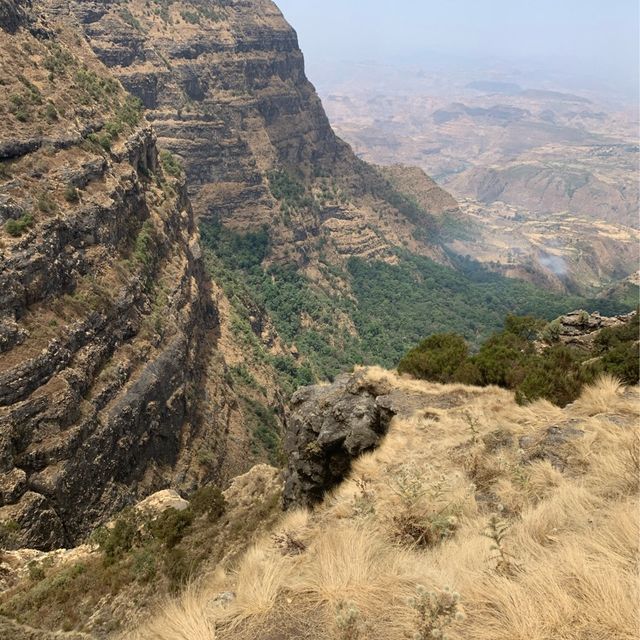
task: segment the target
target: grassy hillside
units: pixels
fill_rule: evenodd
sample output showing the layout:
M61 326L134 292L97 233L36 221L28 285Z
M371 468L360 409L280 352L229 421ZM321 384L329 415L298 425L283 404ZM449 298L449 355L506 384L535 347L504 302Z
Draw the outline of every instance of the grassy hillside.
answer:
M637 388L624 390L609 377L586 389L578 401L564 411L542 400L526 407L517 406L509 392L493 388L476 388L405 380L377 368L368 371L368 385L377 392L421 398L423 407L409 417L396 418L380 448L356 461L350 478L312 512L298 511L285 515L270 532L236 562L201 580L180 598L163 607L156 618L135 637L147 640L285 640L391 640L445 638L452 640L635 640L638 631L637 516L640 445L636 429L639 401ZM230 594L223 603L220 593Z

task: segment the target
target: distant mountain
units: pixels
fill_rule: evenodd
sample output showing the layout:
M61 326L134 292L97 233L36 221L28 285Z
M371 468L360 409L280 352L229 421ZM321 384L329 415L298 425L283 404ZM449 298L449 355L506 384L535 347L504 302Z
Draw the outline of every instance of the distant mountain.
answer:
M514 95L519 93L523 90L518 84L514 83L494 81L474 81L466 85L466 88L472 89L478 91L484 92L499 93L507 95Z

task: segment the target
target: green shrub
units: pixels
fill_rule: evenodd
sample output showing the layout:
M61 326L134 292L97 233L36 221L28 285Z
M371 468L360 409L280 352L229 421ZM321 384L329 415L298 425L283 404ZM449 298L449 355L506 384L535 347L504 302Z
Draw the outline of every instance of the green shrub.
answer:
M531 402L540 398L544 398L559 406L564 406L577 398L584 384L593 381L593 376L581 366L581 357L579 353L564 346L558 345L549 348L542 353L528 359L526 365L526 371L521 381L509 387L516 389L516 398L520 403Z
M599 373L608 373L618 377L626 384L637 384L639 380L640 357L638 341L639 324L637 313L629 324L602 330L596 339L592 351L585 351L554 343L540 350L535 345L541 334L546 335L550 326L532 317L507 316L504 330L493 335L482 344L477 354L470 356L463 352L459 336L433 336L411 351L403 358L398 369L420 378L441 382L460 382L484 386L493 384L515 391L517 401L524 404L542 397L562 407L578 398L584 385L593 382Z
M461 367L468 357L468 348L464 338L455 334L436 334L426 339L408 353L401 361L398 366L398 373L408 373L416 377L444 383L451 382L455 377L456 371Z
M15 520L8 520L0 523L0 549L11 549L16 547L19 541L20 526Z
M174 508L169 508L163 512L154 520L150 523L149 527L152 535L169 549L171 549L179 543L185 535L193 522L194 514L191 509L187 509L180 511Z
M226 501L220 489L214 485L208 485L197 490L190 499L190 508L195 516L205 514L210 522L215 522L223 515L226 509Z
M185 551L181 549L171 548L165 554L163 560L163 566L164 572L169 581L170 586L170 590L174 593L178 592L188 581L191 574L191 570L187 555Z
M15 220L11 219L6 222L4 227L7 233L13 237L17 237L21 235L29 228L33 226L34 222L33 216L29 213L28 213Z
M304 206L306 190L304 185L284 170L275 170L268 173L269 186L273 197L278 200L282 200L290 206Z
M160 150L160 160L163 170L168 174L174 177L178 177L183 173L183 169L181 164L172 153L167 150Z
M108 77L103 77L85 67L77 71L74 78L77 86L85 96L85 100L103 103L110 97L115 95L119 89L119 84L115 79Z
M65 187L64 196L65 200L70 203L77 203L79 200L79 193L77 188L70 184Z
M125 510L117 519L111 528L103 528L94 533L93 538L98 544L108 562L112 562L131 550L138 531L139 525L137 514L132 510Z
M57 110L54 104L50 102L48 102L45 108L45 117L49 123L56 122L59 118Z
M184 10L180 12L180 14L183 20L191 24L199 24L201 19L199 13L195 11Z
M43 566L39 563L35 561L31 561L28 565L28 569L29 575L30 580L34 582L39 582L45 578L45 572Z
M141 31L142 27L140 21L133 15L129 9L125 7L120 10L119 14L123 21L135 29Z
M132 127L138 124L144 111L142 102L139 98L129 95L125 98L125 102L116 110L116 120L117 122L126 124Z
M45 58L43 65L45 69L49 71L54 76L58 75L60 76L65 74L68 68L74 64L73 56L67 51L63 50L61 46L57 43L51 43L49 45L50 54Z
M105 123L104 129L105 133L112 139L117 139L122 131L123 128L121 123L113 121Z
M111 136L107 133L103 133L99 134L95 133L92 133L87 136L87 140L88 140L93 144L100 147L105 151L109 152L111 149L112 140Z
M638 384L640 380L640 358L638 358L638 340L640 340L640 314L638 310L630 323L617 327L607 328L601 331L595 342L595 352L601 358L595 365L596 370L610 373L630 385Z
M57 210L57 206L54 200L51 195L48 191L41 191L37 198L37 207L41 212L50 214L55 212Z
M10 105L9 110L20 122L27 122L30 118L30 110L28 104L28 100L21 94L13 94L9 96Z
M156 245L156 239L155 230L153 224L150 220L146 220L143 224L136 238L133 255L135 260L143 265L148 269L155 263L156 257L154 249Z

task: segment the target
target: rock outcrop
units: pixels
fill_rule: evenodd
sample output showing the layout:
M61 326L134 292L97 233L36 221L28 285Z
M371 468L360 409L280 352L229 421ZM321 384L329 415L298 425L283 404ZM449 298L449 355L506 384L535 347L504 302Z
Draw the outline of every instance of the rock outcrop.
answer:
M291 399L291 412L288 419L285 446L288 462L283 500L285 507L298 506L311 506L321 500L325 493L344 479L350 469L352 460L364 452L375 448L386 433L390 422L395 412L388 396L377 395L377 389L366 381L364 373L342 375L329 385L316 385L298 390Z
M637 312L611 317L603 316L597 312L592 313L582 310L577 310L560 317L548 325L547 332L553 340L574 348L588 351L592 349L595 340L603 329L618 327L628 324L633 320Z
M395 418L407 420L417 415L438 421L439 412L462 406L481 391L472 387L451 388L444 391L440 385L431 385L427 393L422 383L400 378L406 384L398 384L398 379L378 367L358 369L353 373L339 376L333 383L300 388L291 399L291 411L287 419L285 439L285 452L287 456L283 501L285 508L314 505L321 501L326 492L341 482L348 474L354 461L362 454L379 446Z

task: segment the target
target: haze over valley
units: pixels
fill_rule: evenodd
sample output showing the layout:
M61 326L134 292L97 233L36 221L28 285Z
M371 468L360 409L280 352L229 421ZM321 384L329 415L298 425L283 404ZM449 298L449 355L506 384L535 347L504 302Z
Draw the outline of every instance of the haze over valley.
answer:
M640 373L637 86L635 2L472 0L443 2L364 0L209 0L0 0L0 639L17 640L636 640L639 621L637 572L640 476Z
M640 158L637 110L629 99L594 86L574 94L569 77L544 78L540 72L527 74L496 63L492 66L458 60L454 69L429 70L410 63L382 64L348 62L324 65L317 84L333 126L362 159L379 164L397 163L420 166L457 199L469 222L447 244L456 253L468 255L505 274L545 283L555 288L593 291L631 275L638 267L638 170Z

